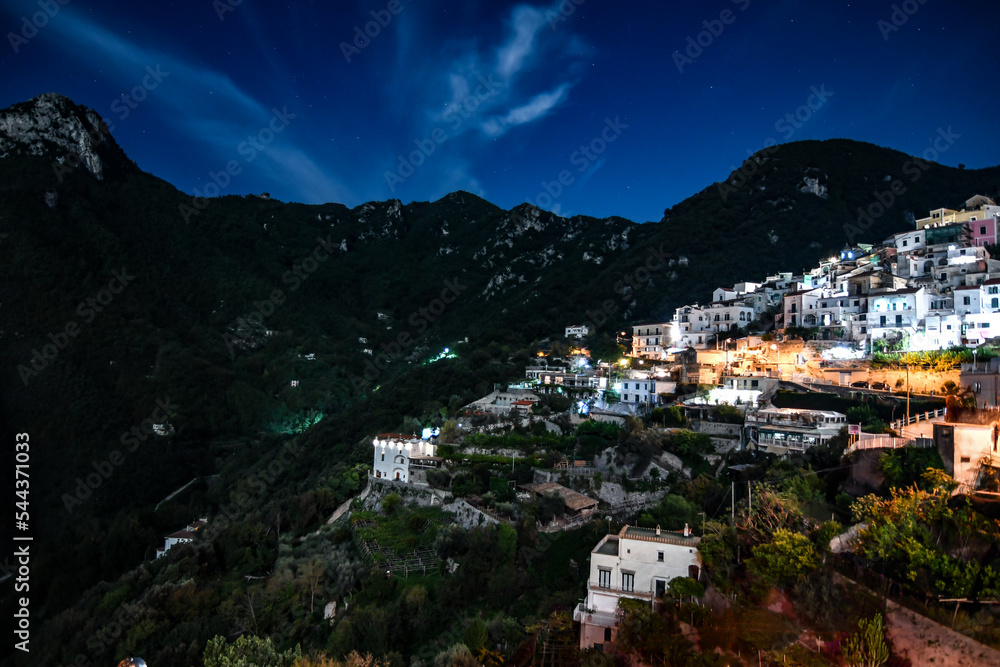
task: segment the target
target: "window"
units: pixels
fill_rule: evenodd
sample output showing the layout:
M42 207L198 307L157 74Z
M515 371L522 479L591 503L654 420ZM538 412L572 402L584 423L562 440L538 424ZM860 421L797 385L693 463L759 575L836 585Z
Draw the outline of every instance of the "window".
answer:
M966 296L964 297L963 298L963 305L970 305L971 303L971 298L972 297Z
M984 322L981 326L981 328L985 329L990 327L990 323L988 322Z
M898 326L902 325L902 315L896 315L895 322L896 325Z
M987 228L984 224L983 226L980 226L980 235L986 235L987 233Z
M611 572L609 569L605 569L601 568L599 571L599 581L598 585L602 588L611 588Z
M604 629L604 640L609 643L612 639L612 629L609 627Z
M991 299L991 306L992 308L996 308L1000 307L1000 300L996 297L995 297Z
M622 572L622 592L634 592L634 573L626 572Z
M657 556L657 561L660 562L664 562L664 552L662 551L658 551Z
M384 461L385 459L385 455L383 452L381 455L381 461L385 462Z

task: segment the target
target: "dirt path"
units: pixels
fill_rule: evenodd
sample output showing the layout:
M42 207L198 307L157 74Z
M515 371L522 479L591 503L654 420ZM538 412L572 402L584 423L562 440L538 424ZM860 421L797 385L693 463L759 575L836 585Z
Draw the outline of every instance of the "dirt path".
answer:
M896 652L911 659L913 667L1000 667L1000 652L981 644L970 638L888 600L888 635Z

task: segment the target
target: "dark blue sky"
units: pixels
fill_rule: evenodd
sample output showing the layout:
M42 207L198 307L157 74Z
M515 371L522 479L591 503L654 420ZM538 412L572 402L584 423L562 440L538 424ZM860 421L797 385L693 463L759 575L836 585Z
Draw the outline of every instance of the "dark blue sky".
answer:
M621 215L637 221L660 220L663 209L726 177L749 153L768 142L847 137L922 155L942 128L960 136L938 161L973 168L1000 164L997 22L1000 2L830 2L735 0L708 2L615 2L583 0L536 4L492 1L382 0L284 3L246 0L134 3L71 0L49 19L36 1L6 0L1 9L0 108L47 91L62 93L104 115L122 148L144 169L193 194L232 162L239 169L221 191L230 194L269 192L278 199L316 203L336 201L352 206L374 199L433 200L457 189L472 191L507 209L527 199L563 214ZM354 42L364 28L375 37ZM295 116L274 118L273 108Z

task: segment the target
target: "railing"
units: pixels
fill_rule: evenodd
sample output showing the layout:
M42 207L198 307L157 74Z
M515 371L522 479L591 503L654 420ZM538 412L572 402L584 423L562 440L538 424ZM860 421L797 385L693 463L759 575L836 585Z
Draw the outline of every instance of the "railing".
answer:
M631 590L624 590L618 587L604 587L588 582L588 589L592 591L616 595L620 597L626 597L647 600L652 600L657 598L651 590L646 592Z
M859 440L848 446L847 453L861 450L884 449L896 449L912 445L912 441L908 439L889 436L876 437Z
M939 409L922 413L918 413L902 419L896 420L890 423L890 427L894 430L899 430L904 426L916 423L920 421L928 421L945 415L946 411L946 408L939 408Z
M573 619L576 622L583 622L604 627L614 627L620 620L616 613L591 610L587 609L583 603L579 603L574 610Z

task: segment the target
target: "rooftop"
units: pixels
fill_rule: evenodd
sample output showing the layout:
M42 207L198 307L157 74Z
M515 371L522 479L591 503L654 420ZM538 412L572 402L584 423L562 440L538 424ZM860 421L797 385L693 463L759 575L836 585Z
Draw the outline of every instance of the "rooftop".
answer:
M618 534L619 539L630 539L634 540L655 542L683 546L697 546L700 542L700 538L689 534L686 536L681 532L662 530L658 528L654 529L625 525Z

